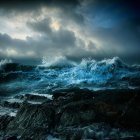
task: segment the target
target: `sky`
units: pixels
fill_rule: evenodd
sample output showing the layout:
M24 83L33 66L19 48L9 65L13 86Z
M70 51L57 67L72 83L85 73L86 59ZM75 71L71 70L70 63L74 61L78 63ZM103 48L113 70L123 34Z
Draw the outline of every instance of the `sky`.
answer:
M129 63L140 63L140 0L9 0L3 0L0 4L0 59L10 59L20 63L31 64L39 64L43 56L49 59L64 57L64 58L75 61L79 61L83 58L91 58L99 60L106 58L111 58L117 56Z

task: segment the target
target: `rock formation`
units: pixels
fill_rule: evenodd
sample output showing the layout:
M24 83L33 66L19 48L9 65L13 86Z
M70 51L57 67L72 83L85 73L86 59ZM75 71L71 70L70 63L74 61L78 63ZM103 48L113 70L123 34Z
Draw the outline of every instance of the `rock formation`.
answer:
M46 140L52 138L66 140L94 139L97 140L123 140L140 139L140 91L139 89L131 90L116 90L96 91L92 92L88 90L84 89L83 90L79 89L64 89L66 90L55 91L53 94L53 99L51 100L46 97L41 97L38 95L29 95L18 96L14 97L24 101L10 104L7 100L7 102L1 101L1 106L3 107L16 108L18 111L16 116L5 116L7 115L0 116L0 138L6 139L11 138L22 140ZM34 104L39 101L40 103ZM30 102L34 100L34 103Z

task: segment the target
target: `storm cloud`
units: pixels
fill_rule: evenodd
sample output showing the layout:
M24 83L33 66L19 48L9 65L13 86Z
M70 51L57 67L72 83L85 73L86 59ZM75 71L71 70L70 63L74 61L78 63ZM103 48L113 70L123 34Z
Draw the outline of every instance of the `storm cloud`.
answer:
M12 0L10 1L2 1L0 5L0 59L13 59L18 62L31 63L38 63L42 58L44 56L54 58L52 57L62 56L73 60L78 61L83 58L87 57L91 57L94 59L98 59L109 58L114 56L118 56L122 58L126 61L134 63L140 63L139 57L140 53L140 5L138 0L70 0L29 0L31 1L26 0L22 1Z

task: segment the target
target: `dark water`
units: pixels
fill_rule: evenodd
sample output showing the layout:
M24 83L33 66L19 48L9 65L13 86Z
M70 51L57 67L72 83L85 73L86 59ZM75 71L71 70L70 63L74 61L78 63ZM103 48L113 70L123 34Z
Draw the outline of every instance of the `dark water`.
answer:
M86 88L92 90L118 89L139 88L140 86L140 65L131 65L131 66L126 64L121 60L117 57L113 57L115 58L98 61L87 59L83 59L80 63L76 63L69 61L64 58L59 59L54 61L48 62L45 60L43 60L43 64L38 66L33 66L17 64L7 60L0 60L0 96L7 96L17 94L33 93L44 94L50 93L56 90L68 88L78 87L82 89L82 88Z

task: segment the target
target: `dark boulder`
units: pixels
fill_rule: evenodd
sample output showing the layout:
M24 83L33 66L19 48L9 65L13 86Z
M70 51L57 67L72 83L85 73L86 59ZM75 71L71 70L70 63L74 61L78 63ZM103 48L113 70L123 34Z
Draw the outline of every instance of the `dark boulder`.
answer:
M5 140L18 140L16 136L11 136L12 137L9 137Z
M40 105L30 104L26 102L21 106L21 107L19 111L16 116L16 117L13 121L12 120L8 126L8 133L9 135L13 134L12 135L16 134L21 135L24 139L29 137L30 135L30 138L35 138L39 137L38 139L41 137L39 136L43 136L44 132L45 134L47 133L53 128L54 124L54 119L53 119L55 115L54 114L54 108L52 106L44 105Z
M5 130L10 122L14 119L14 117L7 115L3 115L5 116L0 116L0 130Z
M0 102L1 106L5 107L14 108L20 108L21 103L17 102L9 102L8 100L6 101L2 101L1 104Z
M112 140L110 139L128 139L132 136L134 139L139 137L138 133L140 129L140 89L134 90L117 90L95 91L92 92L87 90L74 89L69 91L60 91L54 94L53 100L46 100L41 104L31 104L26 101L21 106L16 116L8 125L6 129L7 135L12 136L20 136L21 140L30 139L37 140L41 140L39 139L45 140L48 134L52 134L56 133L59 138L63 140L68 139L72 140L81 139L95 139L99 140L106 139ZM37 100L38 96L30 95L26 95L24 98L26 97L31 100ZM40 97L38 100L44 100L44 97ZM129 135L124 138L125 133ZM134 133L131 132L133 129Z
M38 93L38 95L30 94L25 94L21 95L16 95L15 98L18 99L22 100L25 101L23 100L32 101L49 101L49 99L48 98L44 96L40 96Z

